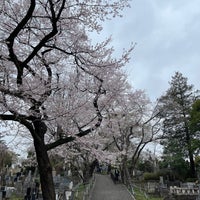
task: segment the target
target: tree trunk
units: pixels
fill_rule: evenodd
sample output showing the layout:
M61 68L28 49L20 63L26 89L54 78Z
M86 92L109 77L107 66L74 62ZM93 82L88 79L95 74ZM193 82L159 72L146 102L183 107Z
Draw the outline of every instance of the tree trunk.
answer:
M91 171L90 163L86 163L84 164L83 173L83 183L88 183L91 177L92 176Z
M46 150L45 146L43 142L36 140L38 141L34 141L34 143L36 154L38 164L38 168L40 176L40 180L42 192L43 200L55 200L55 192L53 179L52 172L52 168L49 159L48 154Z
M122 181L125 185L130 186L131 186L131 178L127 165L127 157L126 154L122 160L122 167L121 171Z
M190 176L191 178L195 178L197 176L195 166L193 155L193 153L191 145L191 139L188 126L186 122L186 129L185 127L186 133L186 139L188 148L188 152L190 163Z
M193 152L192 154L189 150L189 154L190 166L190 175L193 179L194 178L197 176L196 172L195 165L193 157Z

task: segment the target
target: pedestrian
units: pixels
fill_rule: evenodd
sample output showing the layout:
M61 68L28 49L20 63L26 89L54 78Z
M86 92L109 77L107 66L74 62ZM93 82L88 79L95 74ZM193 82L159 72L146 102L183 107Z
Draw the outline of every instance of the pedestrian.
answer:
M109 162L107 169L107 174L110 174L111 170L111 164Z
M115 180L116 182L119 181L119 173L120 173L118 169L115 169Z

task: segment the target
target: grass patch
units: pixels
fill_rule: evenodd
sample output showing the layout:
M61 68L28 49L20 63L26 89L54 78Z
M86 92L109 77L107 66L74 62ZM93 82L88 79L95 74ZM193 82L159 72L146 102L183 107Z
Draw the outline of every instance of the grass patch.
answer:
M24 200L24 197L21 195L12 194L10 198L8 199L13 200Z
M82 200L87 187L88 187L88 184L80 184L78 188L76 190L74 200Z
M163 200L163 198L159 197L154 197L150 195L146 196L148 195L144 195L146 194L140 190L136 188L134 190L135 195L134 193L134 195L136 200Z

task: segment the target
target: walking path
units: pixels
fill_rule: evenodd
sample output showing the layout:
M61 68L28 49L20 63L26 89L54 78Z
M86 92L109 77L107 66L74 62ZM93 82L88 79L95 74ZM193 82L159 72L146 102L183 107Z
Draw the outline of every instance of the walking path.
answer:
M116 184L115 185L110 177L111 176L106 175L96 174L95 176L96 180L95 181L94 188L93 188L90 200L134 200L134 199L130 193L128 191L124 185L119 183Z

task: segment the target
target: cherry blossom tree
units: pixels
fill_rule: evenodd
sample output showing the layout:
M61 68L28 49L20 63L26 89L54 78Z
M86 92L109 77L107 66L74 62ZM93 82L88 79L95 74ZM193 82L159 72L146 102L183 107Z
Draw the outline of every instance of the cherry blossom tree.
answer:
M68 144L63 145L53 150L53 154L62 155L63 159L66 163L71 163L71 167L83 172L80 175L81 179L86 183L91 176L95 166L94 166L96 162L105 163L110 163L111 161L115 162L117 154L106 150L105 147L112 139L109 132L105 134L102 134L102 129L98 127L99 128L95 130L88 134L84 137L80 137ZM101 112L104 123L100 126L102 126L107 123L107 109L115 105L115 101L119 96L123 97L127 89L130 89L130 86L127 81L125 74L121 73L117 73L109 77L109 81L105 82L106 92L106 97L99 99L99 105L103 106ZM113 87L114 84L114 89Z
M110 139L106 145L105 149L109 149L117 154L120 165L122 176L123 182L131 186L130 178L131 178L127 164L129 159L131 166L131 172L135 166L142 151L148 143L152 142L160 138L159 133L159 123L160 119L156 118L158 114L154 112L154 110L149 100L144 91L138 90L134 91L128 90L122 97L118 96L118 99L115 99L115 103L107 109L107 117L108 119L103 127L104 128L103 132L105 133L110 132Z
M116 16L120 16L120 12L129 5L128 0L109 1L85 0L87 1L77 0L2 0L0 7L0 40L1 44L0 49L0 106L1 110L0 117L1 121L8 126L12 126L12 122L24 128L26 135L31 136L35 150L40 176L43 199L48 200L55 200L54 186L52 176L52 168L49 160L48 151L66 143L73 141L78 137L82 137L92 132L100 126L102 121L102 113L106 105L110 103L110 98L117 95L117 89L114 85L121 76L120 69L127 63L132 47L122 54L121 58L117 59L112 58L113 48L108 47L110 38L101 43L92 44L87 33L93 31L100 32L102 28L101 22Z

